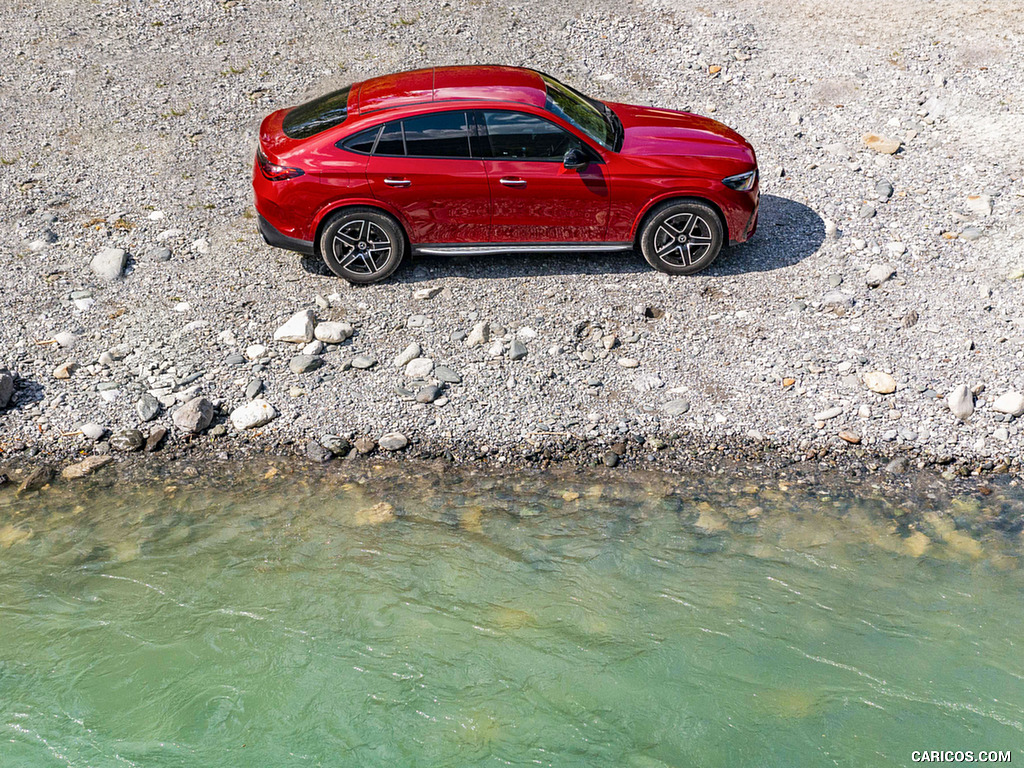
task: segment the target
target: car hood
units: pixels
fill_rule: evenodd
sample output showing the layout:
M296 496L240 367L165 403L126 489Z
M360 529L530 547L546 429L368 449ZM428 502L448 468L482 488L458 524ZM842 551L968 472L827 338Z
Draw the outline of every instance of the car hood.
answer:
M620 104L608 104L623 123L624 135L620 153L629 156L647 157L656 156L696 156L725 158L756 164L753 148L740 134L715 120L690 113Z

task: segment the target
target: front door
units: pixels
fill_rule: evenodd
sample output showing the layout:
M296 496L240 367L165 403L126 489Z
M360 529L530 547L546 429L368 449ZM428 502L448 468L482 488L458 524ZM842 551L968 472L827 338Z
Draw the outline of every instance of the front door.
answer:
M479 128L483 134L480 144L486 157L484 163L491 195L491 241L502 243L590 243L603 241L606 234L610 203L606 166L595 161L581 169L566 169L561 162L567 150L577 148L594 157L594 152L584 142L551 121L531 114L508 110L485 110L478 113Z
M471 243L487 242L490 229L489 188L483 161L471 157L467 114L464 110L434 113L393 121L385 125L366 167L367 180L375 197L388 203L400 212L412 245Z

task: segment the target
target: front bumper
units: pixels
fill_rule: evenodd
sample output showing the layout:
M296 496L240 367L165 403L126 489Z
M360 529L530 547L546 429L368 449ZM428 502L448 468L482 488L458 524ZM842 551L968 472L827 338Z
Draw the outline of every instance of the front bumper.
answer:
M282 234L262 216L258 214L258 229L266 243L272 246L308 255L315 255L314 242L302 240Z

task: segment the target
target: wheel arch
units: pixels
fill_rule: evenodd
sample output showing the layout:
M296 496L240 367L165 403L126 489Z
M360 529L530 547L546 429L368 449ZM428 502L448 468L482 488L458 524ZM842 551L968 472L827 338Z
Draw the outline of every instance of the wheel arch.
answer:
M692 202L708 205L716 214L722 227L723 235L723 245L729 244L731 240L728 223L721 206L711 198L698 193L671 193L650 201L638 215L634 222L631 234L631 239L635 247L639 248L639 240L644 228L655 209L667 203L679 203Z
M321 258L320 241L324 229L335 215L352 208L369 209L388 215L396 221L403 235L407 249L411 252L411 244L406 223L398 211L378 200L372 199L347 199L333 202L322 208L316 215L312 228L312 239L315 255Z

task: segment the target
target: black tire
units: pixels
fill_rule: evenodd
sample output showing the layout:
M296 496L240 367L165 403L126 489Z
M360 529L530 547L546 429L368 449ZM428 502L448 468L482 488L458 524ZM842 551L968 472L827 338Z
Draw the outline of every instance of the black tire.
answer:
M640 249L646 261L656 269L669 274L678 275L694 274L710 266L721 252L725 239L722 223L717 213L709 204L696 200L676 200L666 202L654 208L647 217L640 233Z
M386 213L370 208L347 208L334 215L323 229L320 240L320 252L328 268L335 274L354 284L367 284L384 280L396 270L402 261L406 248L405 234L397 221Z

